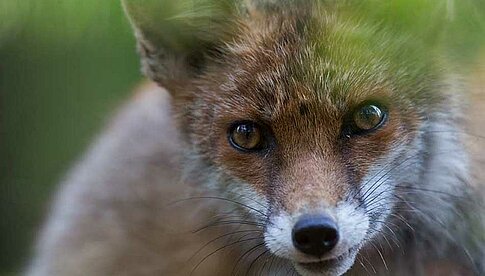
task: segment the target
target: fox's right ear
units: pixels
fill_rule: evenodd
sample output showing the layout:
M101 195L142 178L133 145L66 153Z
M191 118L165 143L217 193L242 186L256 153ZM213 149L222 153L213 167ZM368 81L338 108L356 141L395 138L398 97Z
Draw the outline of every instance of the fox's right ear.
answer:
M235 0L122 0L126 12L134 28L145 74L161 85L168 87L175 83L183 82L200 74L203 70L208 57L216 55L218 48L233 37L237 27L237 19L242 10Z

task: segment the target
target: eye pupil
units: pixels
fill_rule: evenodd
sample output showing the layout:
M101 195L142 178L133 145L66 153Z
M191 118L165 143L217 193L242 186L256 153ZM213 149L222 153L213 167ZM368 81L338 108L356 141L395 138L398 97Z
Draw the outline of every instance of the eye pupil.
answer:
M367 105L362 107L355 112L353 118L355 126L360 130L371 130L379 126L379 125L383 120L384 116L384 112L380 108L375 105Z
M261 140L261 133L259 128L253 123L241 123L233 128L230 134L230 141L232 145L239 149L248 150L255 149L260 146Z

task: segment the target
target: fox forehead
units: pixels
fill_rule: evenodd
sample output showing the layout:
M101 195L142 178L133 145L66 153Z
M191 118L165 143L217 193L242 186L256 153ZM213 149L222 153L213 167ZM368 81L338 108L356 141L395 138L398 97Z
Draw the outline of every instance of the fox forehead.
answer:
M425 106L436 97L428 87L434 70L428 66L427 61L414 54L405 40L393 39L399 41L395 43L384 32L328 15L326 11L291 14L279 14L241 23L240 32L233 41L225 45L223 61L211 66L198 82L202 86L208 101L220 100L219 105L228 107L237 113L239 105L246 114L273 121L286 113L294 106L298 106L300 112L310 114L316 110L324 108L327 114L319 117L330 118L329 113L336 119L354 106L368 99L382 99L397 105L407 101L412 101L415 107ZM405 55L405 59L400 58Z

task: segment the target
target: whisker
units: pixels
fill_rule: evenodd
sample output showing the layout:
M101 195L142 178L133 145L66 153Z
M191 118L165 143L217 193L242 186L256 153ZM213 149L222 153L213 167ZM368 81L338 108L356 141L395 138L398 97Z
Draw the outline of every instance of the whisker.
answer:
M356 196L360 195L361 192L364 187L376 178L376 177L390 166L392 165L392 163L388 163L390 164L387 164L376 173L368 180L359 187L353 198L355 199ZM404 141L403 141L397 146L404 144ZM364 195L360 196L363 197Z
M206 243L194 253L193 254L189 259L189 261L191 260L199 253L205 248L212 243L225 237L233 235L240 233L248 233L239 238L245 237L252 234L259 233L261 232L258 230L238 230L240 231L236 231L224 234L217 237L211 240Z
M247 276L251 270L253 266L257 261L260 257L269 252L269 249L267 249L265 250L254 259L250 264L248 269L246 273ZM264 245L264 244L265 243L261 244Z
M261 239L261 237L258 237L254 238L250 238L242 240L238 240L238 241L227 244L217 249L206 256L193 268L190 274L190 275L194 275L193 274L202 263L210 257L220 251L224 249L237 244L240 243L256 240Z
M382 253L379 249L379 248L376 247L373 242L369 242L371 243L369 244L375 248L383 263L386 270L387 271L389 270L386 262Z
M234 220L232 221L217 221L204 226L197 229L192 232L193 233L197 233L204 230L208 228L220 226L225 225L246 225L255 226L264 227L265 225L261 223L251 222L253 221L246 221Z
M362 255L361 256L367 263L368 264L369 264L372 269L372 271L375 273L373 274L377 274L377 272L374 266L373 265L366 256Z
M279 248L272 253L268 254L268 257L264 260L263 264L260 269L258 274L261 275L263 275L263 272L265 267L268 262L270 262L270 265L268 271L269 273L271 270L271 266L273 261L277 258L276 255L280 249ZM269 253L269 250L268 251Z
M248 256L254 251L261 246L262 246L266 243L263 242L261 243L259 243L247 250L238 258L231 273L233 275L237 275L237 270L236 270L240 262L247 256Z
M415 233L415 229L400 215L399 215L392 213L389 215L397 218L405 224L406 224L409 229L413 232L413 234Z
M214 196L195 196L197 197L192 197L176 200L168 204L170 206L181 202L193 200L208 199L219 200L235 204L246 208L255 212L259 214L266 219L267 215L266 214L259 210L246 204L227 198Z

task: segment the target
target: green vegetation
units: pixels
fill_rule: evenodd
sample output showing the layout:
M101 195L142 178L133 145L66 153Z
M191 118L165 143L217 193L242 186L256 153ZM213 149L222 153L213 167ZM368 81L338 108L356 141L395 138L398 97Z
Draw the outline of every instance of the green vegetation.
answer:
M32 252L32 242L36 236L41 222L47 213L52 193L68 169L89 144L97 130L103 126L110 114L126 97L141 78L131 29L117 0L62 0L1 0L0 5L0 209L1 213L0 232L0 275L11 275L25 267Z

